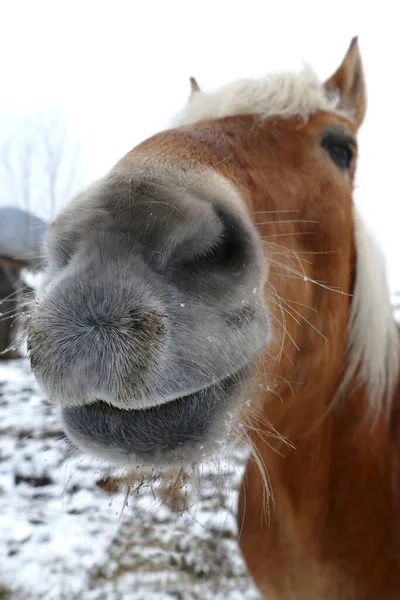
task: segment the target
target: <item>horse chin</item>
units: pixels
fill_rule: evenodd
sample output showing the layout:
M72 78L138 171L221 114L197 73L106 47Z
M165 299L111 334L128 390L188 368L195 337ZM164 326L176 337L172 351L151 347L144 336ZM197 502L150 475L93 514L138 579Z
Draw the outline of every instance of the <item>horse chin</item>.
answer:
M160 468L180 467L204 460L222 446L229 432L231 422L240 406L243 392L243 385L248 379L248 369L244 368L234 374L197 392L151 408L136 410L124 410L113 407L100 400L92 404L78 407L63 408L62 415L65 431L72 442L81 450L116 465L128 467L148 466Z

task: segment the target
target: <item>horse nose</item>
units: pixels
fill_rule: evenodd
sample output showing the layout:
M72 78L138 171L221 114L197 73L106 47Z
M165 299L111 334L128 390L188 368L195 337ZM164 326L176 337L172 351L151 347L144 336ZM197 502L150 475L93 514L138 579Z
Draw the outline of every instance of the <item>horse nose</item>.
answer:
M132 184L132 203L124 180L120 188L114 186L97 188L96 205L102 210L77 213L73 205L55 220L47 245L48 267L46 285L31 313L29 329L29 345L33 371L46 396L65 407L81 406L103 400L113 407L129 410L151 408L193 394L218 382L245 366L264 344L268 332L262 295L255 293L263 272L263 253L255 233L240 208L229 209L221 191L174 189L158 186L143 193Z
M64 406L88 404L100 399L121 408L132 408L136 404L140 407L144 390L151 382L157 369L157 360L165 342L165 331L164 318L160 308L137 289L129 289L116 280L93 271L88 270L66 278L49 288L35 307L28 326L28 345L32 368L47 396Z
M147 184L147 186L140 185L137 189L130 191L134 197L134 203L132 207L122 206L118 204L107 207L113 220L113 234L121 239L124 234L127 246L136 247L134 251L144 255L146 262L155 266L157 270L163 270L170 260L185 261L212 252L214 247L218 245L224 234L224 224L214 204L210 199L183 189L165 186L160 191L160 186Z

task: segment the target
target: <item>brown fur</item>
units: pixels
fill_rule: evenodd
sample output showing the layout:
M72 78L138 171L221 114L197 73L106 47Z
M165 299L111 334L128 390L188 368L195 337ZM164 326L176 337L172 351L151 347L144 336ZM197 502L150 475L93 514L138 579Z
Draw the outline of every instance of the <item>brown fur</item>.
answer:
M240 544L250 572L259 588L267 599L393 600L400 597L400 560L398 403L394 409L389 429L383 416L375 423L367 414L366 390L353 388L331 411L330 406L344 368L355 254L352 210L353 168L347 178L332 164L320 145L320 136L330 125L340 123L351 131L355 129L352 121L319 112L306 123L296 119L261 121L255 116L231 117L161 134L147 141L126 157L125 161L135 160L140 153L178 159L190 165L210 165L234 182L242 190L255 225L265 242L266 257L271 263L265 291L275 323L275 345L265 354L254 377L253 414L244 415L244 421L263 433L250 432L256 450L268 471L275 503L269 517L259 464L250 459L241 489L239 512ZM281 440L263 437L268 431L267 422L297 448L293 450ZM329 287L347 292L343 294L319 286L297 276L299 272L316 282L327 282ZM274 381L279 382L274 393L264 387Z
M18 327L15 321L15 316L18 312L17 301L17 291L14 284L20 279L20 273L23 267L26 266L23 262L4 256L0 256L0 360L6 360L18 358L19 354L18 350L11 345L15 339Z
M306 122L298 118L263 120L257 115L232 116L162 133L141 144L121 161L126 166L148 158L167 171L177 164L187 172L210 166L233 182L242 194L254 224L264 242L268 273L265 292L274 327L274 340L257 365L252 382L252 404L242 414L243 424L252 440L255 458L250 460L241 486L238 519L240 545L252 577L267 600L397 600L400 596L400 482L399 478L400 434L400 383L389 419L386 414L374 415L368 409L367 390L355 384L349 386L345 397L335 398L346 364L348 326L356 258L352 201L355 161L347 175L340 171L321 146L321 136L331 128L341 127L355 134L364 117L366 103L364 83L357 43L354 39L342 64L326 85L327 91L340 91L340 108L353 114L353 119L318 111ZM263 475L265 465L274 498L267 497Z

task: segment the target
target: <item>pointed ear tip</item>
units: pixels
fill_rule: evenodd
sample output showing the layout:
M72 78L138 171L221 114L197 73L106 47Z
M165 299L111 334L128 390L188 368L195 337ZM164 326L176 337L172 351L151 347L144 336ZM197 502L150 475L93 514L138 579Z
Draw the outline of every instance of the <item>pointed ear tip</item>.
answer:
M191 90L192 94L200 91L200 87L195 77L190 77L189 80L190 80Z
M350 45L349 50L352 50L359 51L359 48L358 35L352 38Z

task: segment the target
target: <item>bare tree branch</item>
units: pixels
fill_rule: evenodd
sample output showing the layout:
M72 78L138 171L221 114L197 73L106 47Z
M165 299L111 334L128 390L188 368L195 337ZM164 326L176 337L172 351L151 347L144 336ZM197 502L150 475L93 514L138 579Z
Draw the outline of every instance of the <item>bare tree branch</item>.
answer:
M24 119L11 135L0 144L0 187L3 203L12 204L28 211L39 212L47 218L53 218L58 209L80 188L83 181L81 151L80 145L72 138L65 119L60 115L56 114L34 115L29 119Z

